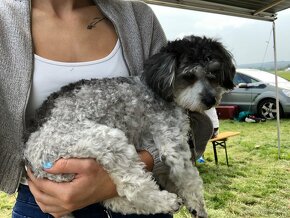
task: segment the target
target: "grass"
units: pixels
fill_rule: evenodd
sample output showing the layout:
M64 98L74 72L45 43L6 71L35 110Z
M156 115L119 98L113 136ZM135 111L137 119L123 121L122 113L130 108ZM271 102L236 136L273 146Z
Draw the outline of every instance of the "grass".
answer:
M6 218L11 217L11 215L12 207L14 203L16 198L16 194L9 196L2 192L0 192L0 217L2 218Z
M290 81L290 72L288 71L284 71L278 70L277 73L277 75L289 81ZM275 74L274 70L273 72L272 70L271 73Z
M267 121L264 123L251 123L239 122L231 120L222 120L220 124L221 131L241 131L240 135L229 139L227 143L230 167L226 166L224 151L222 148L218 148L219 165L215 166L213 155L212 147L209 143L205 153L205 157L206 163L197 165L204 181L205 197L208 213L210 218L240 218L244 217L265 218L279 217L284 218L290 218L290 140L289 136L290 130L290 119L281 119L281 158L278 160L276 121ZM6 218L11 217L11 208L16 196L10 196L0 193L0 218ZM176 218L185 218L190 217L185 208L183 209L173 217Z
M290 218L290 141L289 137L290 127L290 120L281 120L281 158L278 160L276 121L268 121L264 123L249 123L227 120L221 121L221 131L240 131L241 135L229 139L227 143L228 149L230 167L226 166L224 151L222 148L218 149L219 165L215 166L211 144L209 144L205 154L206 163L197 165L204 181L205 197L209 217L214 218L231 218L250 217L265 218L277 217ZM183 211L175 216L175 218L187 217L184 209Z
M279 76L289 81L290 81L290 72L288 71L278 71L277 74Z

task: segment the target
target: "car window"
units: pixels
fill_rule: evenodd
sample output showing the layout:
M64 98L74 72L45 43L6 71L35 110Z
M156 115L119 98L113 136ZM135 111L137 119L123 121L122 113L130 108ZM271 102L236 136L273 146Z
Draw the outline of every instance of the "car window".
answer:
M234 84L237 85L240 83L245 83L245 82L242 77L240 73L236 73L233 80Z
M236 72L234 79L234 84L237 85L240 83L254 83L259 82L259 81L253 78L243 74L237 73Z
M248 77L248 79L250 82L248 83L255 83L259 82L259 81L251 77L243 75L246 77Z

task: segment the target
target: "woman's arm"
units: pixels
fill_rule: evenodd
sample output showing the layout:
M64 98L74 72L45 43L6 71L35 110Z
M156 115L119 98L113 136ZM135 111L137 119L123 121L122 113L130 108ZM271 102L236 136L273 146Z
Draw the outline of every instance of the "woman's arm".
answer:
M68 173L75 173L76 175L73 181L69 182L59 183L44 179L36 179L30 171L28 171L29 180L28 181L29 187L42 211L50 214L56 217L60 217L73 211L87 206L94 203L100 202L118 195L117 193L115 184L106 171L93 159L59 159L51 169L47 169L46 171L53 174ZM146 151L140 151L139 154L140 158L145 164L147 170L153 170L153 160L151 155Z

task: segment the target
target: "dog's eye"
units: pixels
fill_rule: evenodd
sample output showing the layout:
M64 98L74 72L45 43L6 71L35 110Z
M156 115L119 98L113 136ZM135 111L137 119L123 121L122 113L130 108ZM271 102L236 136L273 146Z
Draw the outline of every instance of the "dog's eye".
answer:
M190 79L195 77L194 74L190 73L187 73L182 76L184 80L185 79Z
M192 73L187 73L183 75L182 78L186 81L192 83L193 83L197 80L196 76Z
M209 55L205 57L204 60L208 62L209 62L213 59L212 56Z

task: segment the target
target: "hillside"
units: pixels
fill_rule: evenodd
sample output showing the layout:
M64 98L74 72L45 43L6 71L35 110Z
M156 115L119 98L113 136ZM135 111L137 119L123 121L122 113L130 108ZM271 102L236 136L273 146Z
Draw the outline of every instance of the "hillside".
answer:
M251 68L265 70L267 71L274 70L274 62L267 62L263 63L259 63L245 64L238 65L238 68ZM290 67L290 61L278 61L277 64L277 69L279 70L283 70L287 68L288 67Z

